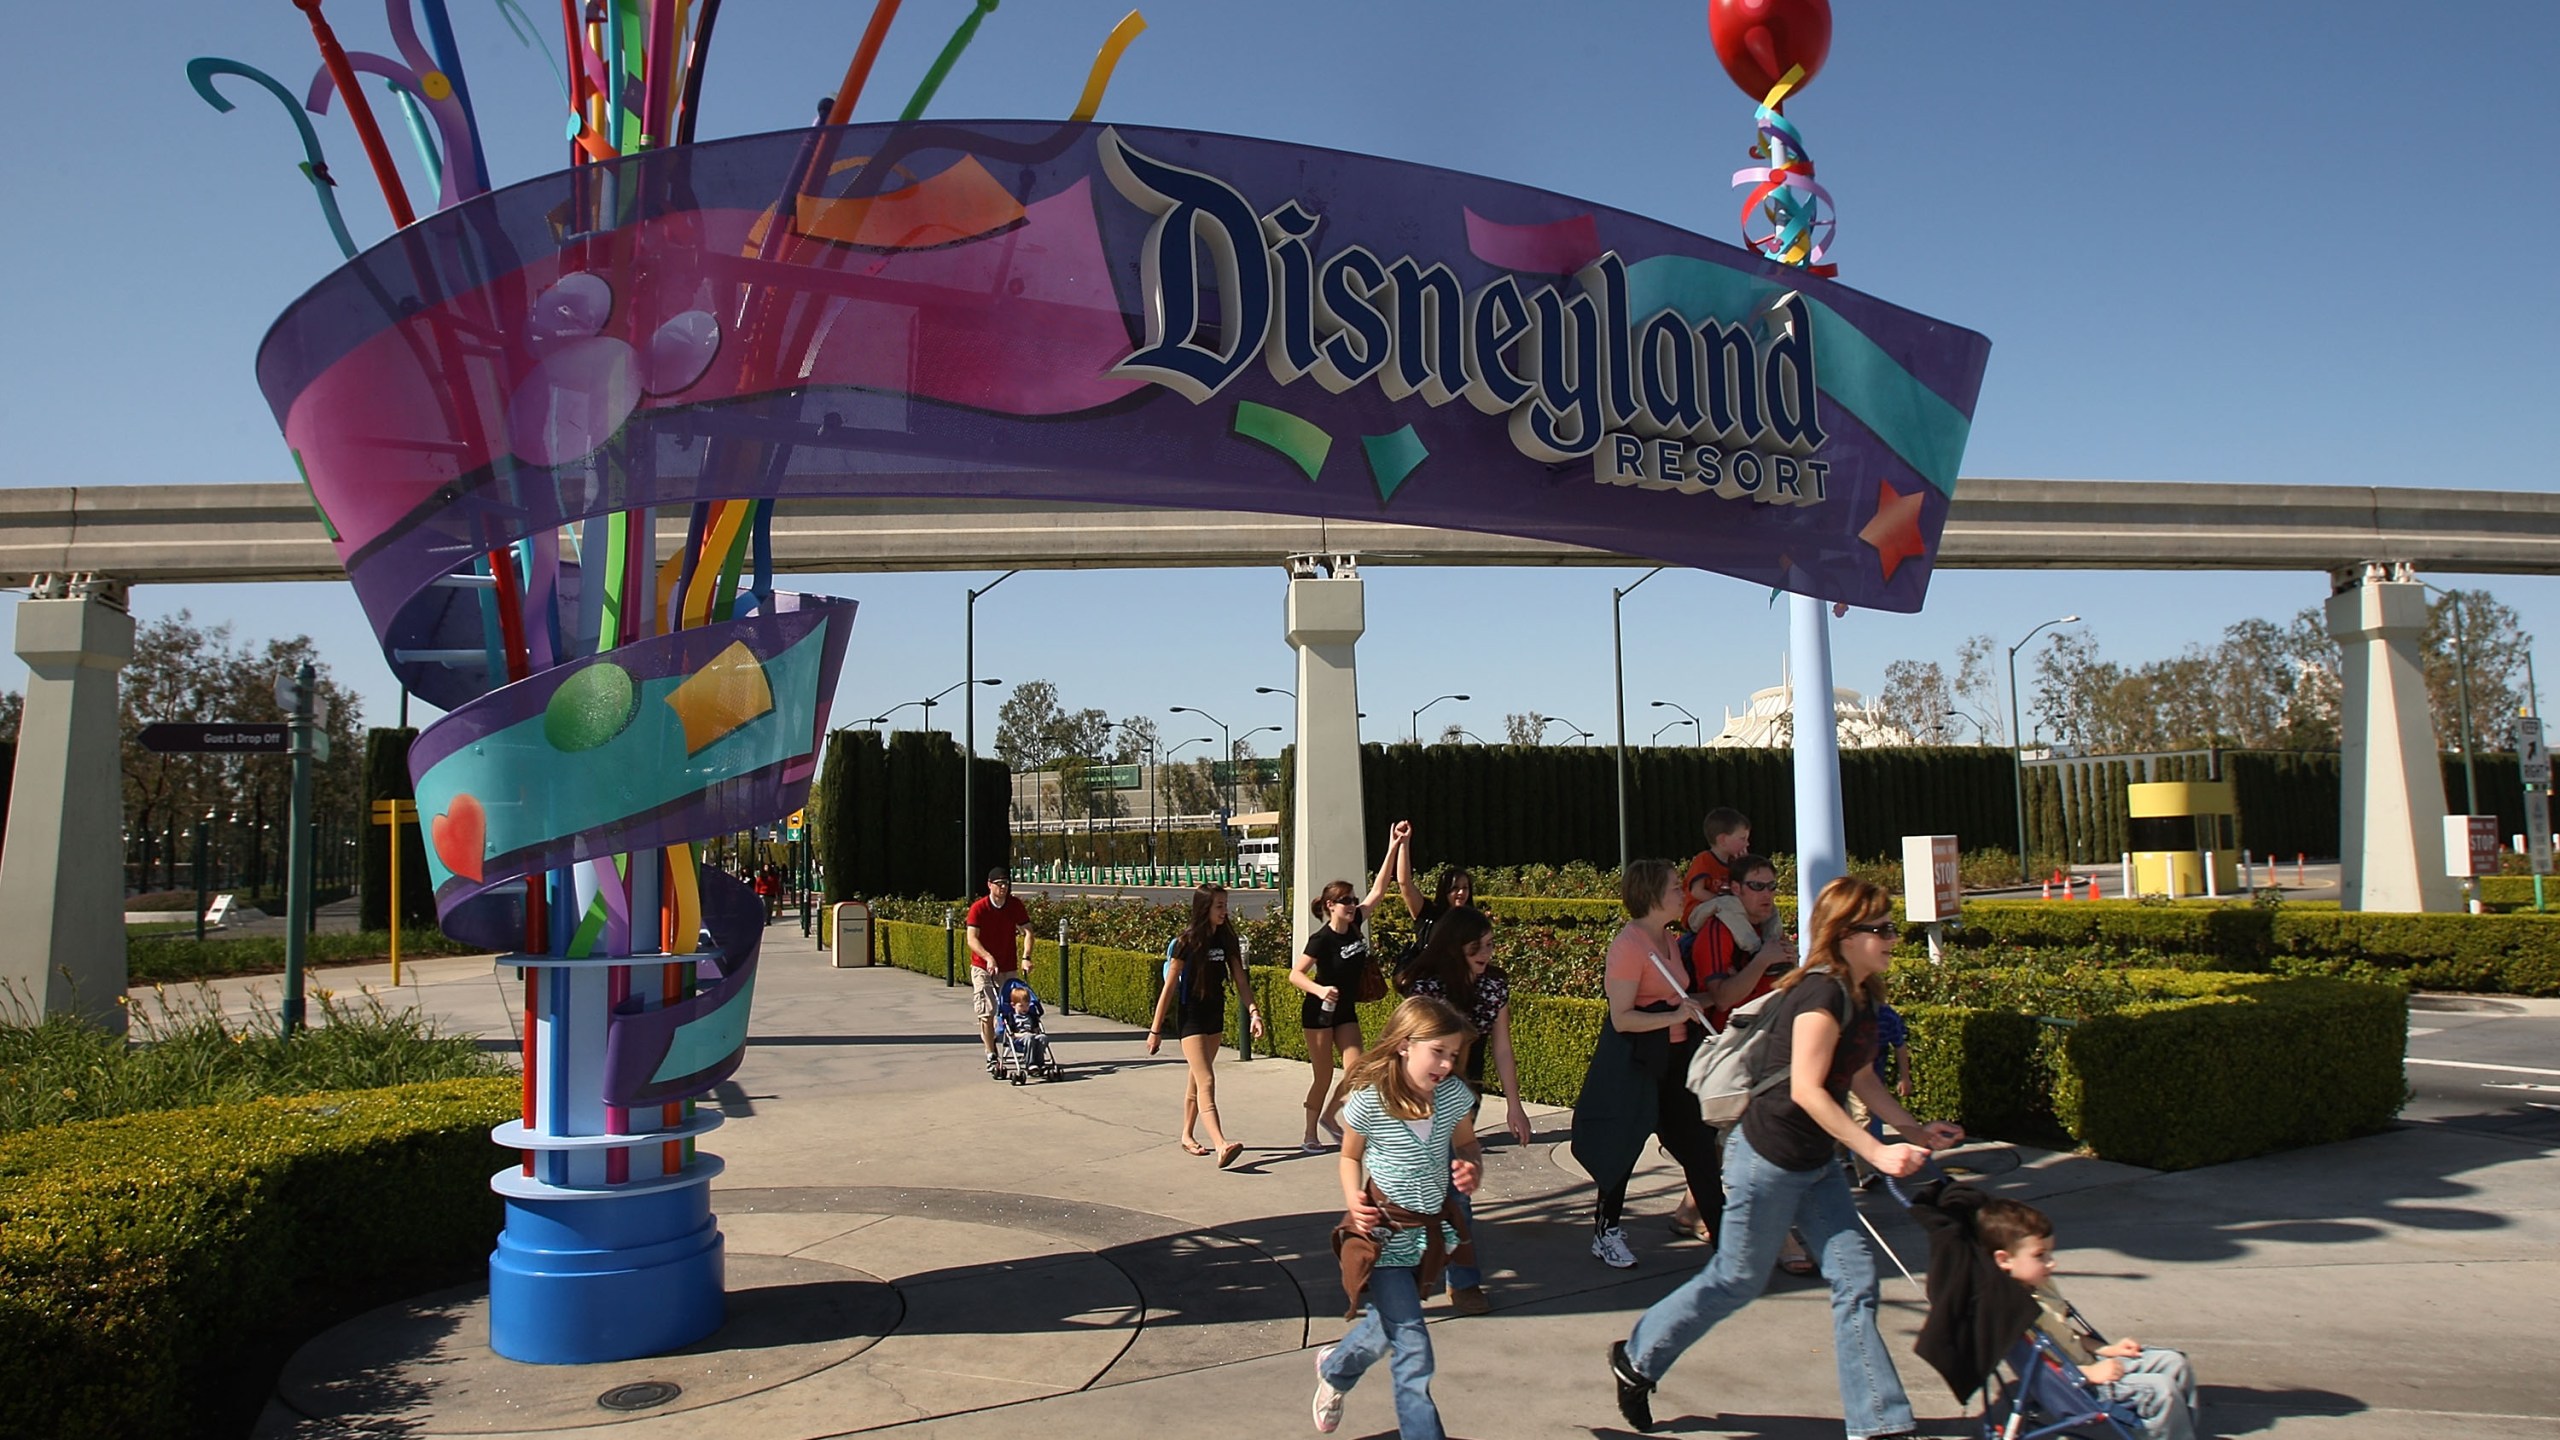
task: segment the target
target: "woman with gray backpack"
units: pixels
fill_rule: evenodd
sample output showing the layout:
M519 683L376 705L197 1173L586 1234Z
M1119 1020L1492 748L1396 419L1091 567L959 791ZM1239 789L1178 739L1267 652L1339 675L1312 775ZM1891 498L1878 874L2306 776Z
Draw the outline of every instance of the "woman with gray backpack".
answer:
M1740 1120L1726 1136L1723 1170L1727 1196L1714 1257L1702 1272L1649 1309L1609 1355L1618 1408L1634 1430L1652 1430L1651 1393L1680 1355L1716 1324L1748 1305L1767 1286L1783 1236L1791 1225L1803 1231L1830 1284L1836 1361L1847 1433L1856 1438L1911 1434L1914 1415L1877 1326L1878 1280L1835 1149L1843 1146L1887 1176L1909 1176L1935 1151L1959 1142L1962 1129L1946 1121L1924 1124L1905 1111L1875 1072L1876 1013L1898 931L1886 891L1852 876L1825 885L1806 928L1807 960L1750 1011L1697 1064L1710 1109L1740 1093ZM1853 1121L1841 1102L1852 1090L1911 1144L1886 1144ZM1754 1051L1745 1076L1716 1062L1747 1047Z

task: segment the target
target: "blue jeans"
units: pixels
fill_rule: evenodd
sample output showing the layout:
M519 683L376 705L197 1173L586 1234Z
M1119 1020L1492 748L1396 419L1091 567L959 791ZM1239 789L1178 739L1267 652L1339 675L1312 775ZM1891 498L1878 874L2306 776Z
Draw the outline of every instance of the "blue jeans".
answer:
M1723 1170L1728 1196L1719 1229L1717 1253L1703 1271L1641 1315L1627 1343L1628 1360L1640 1375L1658 1381L1687 1349L1718 1323L1740 1310L1764 1290L1788 1228L1799 1228L1831 1287L1835 1355L1847 1433L1853 1439L1909 1431L1914 1415L1877 1326L1879 1291L1875 1263L1858 1228L1849 1189L1839 1165L1827 1162L1811 1171L1791 1171L1772 1164L1751 1148L1737 1125L1727 1139Z
M1412 1267L1378 1267L1371 1272L1365 1312L1326 1358L1320 1372L1328 1383L1347 1393L1378 1360L1392 1356L1392 1374L1399 1433L1403 1440L1445 1440L1445 1433L1429 1389L1433 1371L1432 1347L1422 1312L1416 1272Z
M1452 1261L1445 1268L1445 1283L1450 1290L1478 1287L1482 1282L1482 1265L1461 1265ZM1482 1241L1480 1232L1475 1224L1471 1196L1452 1190L1457 1197L1468 1237L1480 1262Z

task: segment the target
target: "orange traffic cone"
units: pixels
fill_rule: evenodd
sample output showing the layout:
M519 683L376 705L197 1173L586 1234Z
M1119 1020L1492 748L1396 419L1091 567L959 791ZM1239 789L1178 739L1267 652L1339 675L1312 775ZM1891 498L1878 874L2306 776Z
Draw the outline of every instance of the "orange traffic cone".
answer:
M2042 883L2040 899L2051 902L2053 881L2050 877Z
M2100 888L2098 877L2093 873L2088 879L2088 900L2094 902L2101 899Z

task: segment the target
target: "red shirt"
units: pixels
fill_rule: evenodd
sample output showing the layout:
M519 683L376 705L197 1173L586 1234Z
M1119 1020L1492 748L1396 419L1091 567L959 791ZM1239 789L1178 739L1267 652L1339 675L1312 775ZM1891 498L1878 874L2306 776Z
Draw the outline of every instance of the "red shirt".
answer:
M993 968L1000 973L1017 968L1017 933L1029 923L1027 907L1019 897L1010 897L1003 907L997 907L985 896L972 903L966 915L965 924L976 931L981 945L998 961ZM970 957L973 968L986 969L986 964L973 949Z
M1757 958L1755 953L1740 950L1729 927L1720 919L1710 918L1692 941L1691 967L1700 987L1730 975ZM1770 992L1780 971L1765 971L1742 1003L1746 1003ZM1720 1033L1727 1025L1732 1010L1725 1008L1709 1008L1709 1023Z
M1722 895L1732 888L1733 880L1727 863L1717 858L1711 848L1698 852L1689 865L1684 875L1684 890L1690 901Z

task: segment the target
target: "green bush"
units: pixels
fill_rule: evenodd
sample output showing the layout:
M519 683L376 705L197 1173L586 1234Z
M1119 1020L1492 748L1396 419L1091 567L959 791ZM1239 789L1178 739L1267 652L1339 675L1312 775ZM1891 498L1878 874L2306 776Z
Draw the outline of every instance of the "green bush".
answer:
M502 1211L487 1182L502 1157L489 1143L488 1129L518 1113L520 1094L513 1081L485 1078L162 1112L35 1129L0 1138L0 1335L0 1433L77 1439L245 1434L293 1346L329 1323L412 1292L464 1281L484 1266Z
M269 935L193 940L191 929L162 935L128 937L128 975L134 984L177 983L222 977L282 972L285 962L285 936ZM306 963L314 965L361 963L386 959L390 949L388 931L319 933L306 937ZM433 929L404 929L400 940L403 959L482 953Z
M2339 980L2153 970L2112 970L2098 983L2075 989L2071 972L2062 972L2042 1004L1993 1008L1940 1003L1920 977L1898 969L1894 984L1922 996L1902 1009L1912 1028L1916 1112L1954 1116L1981 1133L2029 1141L2064 1133L2100 1157L2161 1169L2188 1168L2367 1133L2388 1123L2404 1101L2405 991L2395 985Z
M277 1016L268 1011L241 1023L228 1022L210 997L161 999L130 1008L132 1043L76 1016L57 1014L34 1024L0 1025L0 1133L143 1111L240 1102L261 1098L501 1074L509 1064L467 1037L446 1035L416 1010L391 1013L375 997L346 1001L323 988L318 993L317 1024L289 1042L281 1037Z
M1949 936L1961 959L1965 949L2007 947L2088 949L2143 959L2189 957L2223 970L2359 978L2396 977L2399 983L2433 989L2540 996L2560 995L2560 914L2470 915L2351 912L2305 905L2155 904L2121 901L2058 903L1990 901L1966 905L1963 929Z

